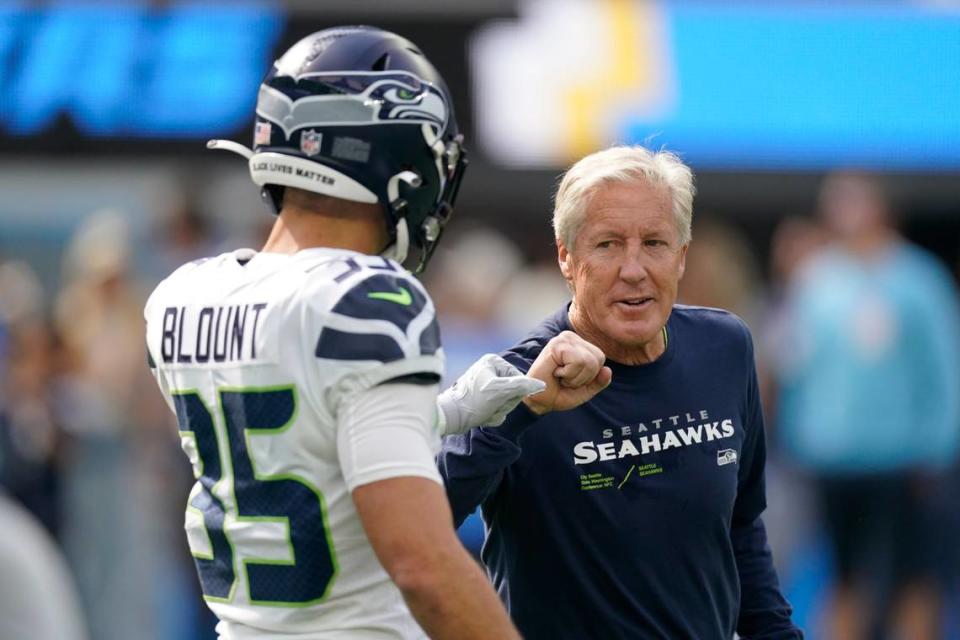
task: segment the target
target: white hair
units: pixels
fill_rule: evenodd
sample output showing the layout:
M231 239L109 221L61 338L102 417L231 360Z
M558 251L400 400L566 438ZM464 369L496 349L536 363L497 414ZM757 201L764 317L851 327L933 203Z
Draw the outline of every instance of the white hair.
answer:
M682 246L688 244L692 237L692 204L695 191L692 171L675 154L665 150L654 152L640 146L614 146L586 156L571 166L564 175L556 193L553 217L553 223L556 239L569 250L573 249L575 239L586 219L586 213L591 199L601 185L614 182L621 183L644 180L653 185L664 185L669 191L676 224Z

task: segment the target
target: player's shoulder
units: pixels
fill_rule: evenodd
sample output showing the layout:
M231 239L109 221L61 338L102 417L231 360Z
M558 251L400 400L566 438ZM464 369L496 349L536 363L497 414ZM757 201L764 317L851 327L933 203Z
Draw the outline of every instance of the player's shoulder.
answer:
M327 291L325 295L313 298L313 302L326 307L336 313L361 319L390 319L396 317L398 324L404 324L432 303L422 284L408 271L394 261L383 257L360 254L343 254L335 261L324 263L322 271L315 269L316 276L307 283L307 288L322 287Z
M324 294L306 297L322 326L315 350L316 357L337 360L375 360L386 362L422 355L432 355L440 349L440 337L433 303L423 285L408 271L394 261L382 257L356 254L343 256L336 263L325 265L325 276L314 281L312 285L323 289Z

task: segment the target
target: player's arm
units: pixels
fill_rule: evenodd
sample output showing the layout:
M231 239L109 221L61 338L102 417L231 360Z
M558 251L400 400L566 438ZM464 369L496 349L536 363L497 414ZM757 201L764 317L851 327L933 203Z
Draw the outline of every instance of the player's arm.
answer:
M398 477L358 487L352 494L371 543L380 561L402 593L412 613L430 637L436 639L506 639L519 637L491 585L477 563L470 557L457 538L452 525L452 517L443 488L433 481L414 477Z
M402 593L413 615L430 637L435 639L514 638L519 637L487 578L459 542L453 528L451 513L434 463L431 445L436 385L387 383L356 394L341 410L338 419L338 451L343 471L368 538L381 563Z

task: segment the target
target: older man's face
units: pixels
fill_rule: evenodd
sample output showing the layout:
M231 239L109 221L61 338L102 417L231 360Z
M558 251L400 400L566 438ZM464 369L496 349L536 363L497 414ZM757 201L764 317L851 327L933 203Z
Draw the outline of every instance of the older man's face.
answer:
M679 282L684 270L687 245L682 245L671 207L670 195L667 188L640 180L627 183L612 183L602 186L594 195L589 205L585 221L576 238L574 250L559 246L559 260L562 273L573 287L575 327L597 342L608 354L641 349L656 338L667 320L677 296Z

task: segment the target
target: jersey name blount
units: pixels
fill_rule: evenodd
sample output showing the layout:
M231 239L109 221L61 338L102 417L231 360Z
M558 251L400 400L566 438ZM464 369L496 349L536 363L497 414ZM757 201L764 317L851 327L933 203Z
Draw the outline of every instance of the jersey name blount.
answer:
M253 360L257 358L256 345L257 332L263 310L267 307L266 303L221 306L206 306L199 309L183 307L166 307L163 315L161 349L161 356L164 363L183 363L232 362L246 359Z
M578 465L644 455L652 451L657 452L731 437L735 433L732 418L719 421L713 421L667 431L641 434L635 436L636 441L626 438L619 442L605 442L598 444L592 441L580 442L573 447L574 463Z

